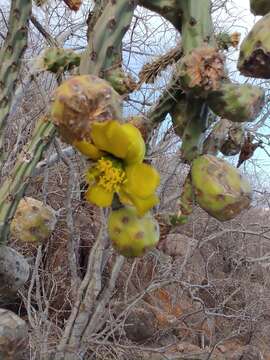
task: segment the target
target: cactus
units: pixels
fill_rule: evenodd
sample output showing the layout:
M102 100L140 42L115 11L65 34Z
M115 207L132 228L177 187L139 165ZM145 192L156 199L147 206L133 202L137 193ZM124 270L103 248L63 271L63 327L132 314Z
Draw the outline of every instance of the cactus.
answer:
M217 91L211 92L207 98L207 102L209 106L216 114L220 116L228 119L234 122L242 122L251 121L255 119L258 115L264 103L264 91L260 88L252 85L246 84L241 84L223 83Z
M15 213L18 204L24 193L29 181L29 179L33 172L43 153L55 136L56 130L54 126L48 120L46 117L40 119L35 128L30 142L25 147L21 155L16 162L14 167L10 172L9 177L5 179L0 189L0 244L6 242L8 237L10 227L10 223Z
M51 109L51 116L53 121L58 128L61 136L66 142L71 144L76 140L89 139L92 123L96 121L100 122L108 120L117 119L121 119L120 108L120 97L106 81L92 75L84 75L82 76L75 76L67 80L60 85L55 92Z
M92 73L106 78L106 71L110 70L115 63L119 62L119 53L122 40L130 25L135 7L135 2L123 0L119 0L115 2L108 2L96 22L94 26L95 31L89 32L88 46L87 50L82 55L80 67L80 74L88 74Z
M78 11L82 3L82 0L64 0L64 1L69 8L69 9L74 11Z
M237 47L239 43L241 34L237 32L235 32L231 34L223 32L221 33L220 33L215 36L218 48L221 49L225 50L229 50L229 47L237 48Z
M266 15L269 11L270 13L270 4L268 0L250 0L250 6L251 12L255 15Z
M127 257L135 257L140 256L156 246L159 240L159 228L158 223L149 213L141 217L138 216L136 210L131 207L125 207L112 211L108 220L108 232L114 248L119 253Z
M174 128L175 133L181 138L183 137L184 131L188 123L189 119L188 111L187 110L188 104L187 100L185 96L181 96L183 97L180 97L179 101L175 103L175 105L171 107L170 113L172 120L172 121Z
M240 124L233 124L229 129L227 138L225 140L221 146L220 149L223 155L228 156L233 156L239 153L240 152L243 145L245 136L244 135L244 129L242 125Z
M61 72L70 70L75 67L80 65L81 55L77 53L70 49L66 49L54 47L51 47L46 49L41 53L37 59L34 64L37 70L42 71L48 71L56 74Z
M13 249L9 247L5 246L1 246L0 257L0 276L1 280L0 289L0 300L4 301L14 296L18 290L25 284L29 277L30 272L30 268L26 260L23 256Z
M224 221L232 219L238 215L242 210L249 207L251 200L251 188L248 182L237 169L225 161L217 158L211 155L204 155L195 159L192 164L191 174L192 178L192 183L196 199L201 208L202 208L212 216L221 221Z
M11 235L22 242L41 243L48 239L55 227L57 220L55 212L51 207L45 205L41 202L35 199L28 197L24 197L20 202L18 206L14 217L11 223Z
M270 79L270 41L269 37L270 17L270 13L268 13L255 24L252 29L242 43L240 48L240 52L238 62L238 68L241 74L251 77L257 78Z
M0 161L3 156L4 132L12 101L16 84L17 83L20 70L21 59L27 46L28 28L28 24L32 8L32 0L12 0L9 21L8 33L0 52Z
M187 100L187 105L185 117L189 120L184 130L182 138L181 152L181 156L184 160L189 162L202 153L203 149L203 140L204 132L207 128L208 110L207 105L200 99L192 98Z

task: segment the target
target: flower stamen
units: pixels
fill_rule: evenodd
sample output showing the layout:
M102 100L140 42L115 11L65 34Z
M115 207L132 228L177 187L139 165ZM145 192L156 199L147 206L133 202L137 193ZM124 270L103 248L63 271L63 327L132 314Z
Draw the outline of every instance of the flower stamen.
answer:
M102 158L98 160L96 167L99 173L98 181L97 183L98 185L103 187L106 191L111 192L117 192L120 190L120 186L125 183L126 179L126 176L124 170L122 169L120 164L114 164L114 162L109 159L103 158Z

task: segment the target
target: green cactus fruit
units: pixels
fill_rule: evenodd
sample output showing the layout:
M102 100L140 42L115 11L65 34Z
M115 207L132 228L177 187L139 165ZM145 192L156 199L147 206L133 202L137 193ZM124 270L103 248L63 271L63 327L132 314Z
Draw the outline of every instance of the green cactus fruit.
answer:
M245 135L244 133L244 129L242 125L235 123L229 128L227 139L226 137L226 139L220 148L220 150L224 156L233 156L237 154L241 151L242 146L244 142Z
M118 94L122 95L126 95L136 90L137 86L137 84L130 74L125 73L120 67L117 67L106 72L106 79L111 85Z
M51 207L45 205L41 202L35 199L28 197L24 197L20 202L18 206L14 217L11 223L11 233L14 237L23 242L37 243L41 243L47 239L51 234L55 227L57 220L55 212Z
M150 213L148 213L142 217L138 216L135 208L129 207L123 207L119 209L111 212L108 221L108 232L114 248L119 253L127 257L135 257L143 255L149 250L153 248L158 244L159 238L159 227L158 222L154 219Z
M51 47L44 50L40 55L37 60L35 64L37 70L44 71L48 71L54 73L58 73L70 70L75 67L80 65L81 56L77 53L70 49L66 49L54 47Z
M211 93L207 98L207 102L209 106L216 114L220 116L228 119L234 122L242 122L251 121L255 119L260 111L263 105L264 101L264 92L261 88L247 84L241 84L223 83L220 89Z
M270 13L268 13L255 24L252 29L242 43L240 49L240 53L237 66L241 74L250 77L268 79L270 78L270 39L269 35L270 21Z
M203 155L194 160L192 164L191 175L192 173L192 183L196 199L201 208L220 221L224 221L232 219L238 215L242 210L249 207L251 200L251 188L248 182L237 169L225 161L214 156L210 155Z
M268 0L250 0L250 8L251 12L255 15L266 15L269 11L270 13L270 1Z
M195 48L193 51L182 57L177 66L177 71L182 89L186 92L190 92L194 95L202 97L206 97L211 92L219 89L221 81L227 77L224 68L224 57L214 48L205 46L200 48Z

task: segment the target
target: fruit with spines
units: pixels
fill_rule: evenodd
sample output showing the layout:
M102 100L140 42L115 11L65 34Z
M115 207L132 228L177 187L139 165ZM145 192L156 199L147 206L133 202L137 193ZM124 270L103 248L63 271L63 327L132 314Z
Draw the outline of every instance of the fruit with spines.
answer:
M220 221L225 221L235 218L244 209L248 208L251 202L251 188L249 182L241 174L237 169L224 160L211 155L204 155L197 158L193 161L191 170L192 182L196 200L201 208Z
M11 223L11 235L15 237L19 241L39 244L47 240L53 231L55 227L57 220L56 214L54 210L50 207L44 205L41 201L34 199L30 197L24 197L20 202L18 206L14 217Z
M89 140L93 122L103 122L107 120L121 120L120 107L121 98L110 85L108 82L94 75L81 75L72 77L61 84L56 90L53 98L53 102L51 108L51 117L54 123L58 127L61 137L68 143L72 144L77 140Z
M247 36L242 43L240 49L240 53L237 66L241 74L250 77L268 79L270 78L270 39L269 35L270 21L270 13L261 18L253 27Z
M255 119L258 115L263 105L264 101L264 91L259 87L248 84L235 84L227 82L222 84L220 88L216 91L211 92L207 98L207 102L209 106L216 114L220 116L228 119L234 122L242 122L251 121Z
M135 257L143 255L149 250L153 248L158 244L159 238L159 227L158 223L150 213L148 213L142 217L138 215L135 208L131 207L123 207L119 209L112 211L108 220L108 232L114 248L119 253L127 257Z
M219 89L221 83L227 76L224 67L224 57L215 48L204 46L203 47L194 49L192 52L182 57L177 65L177 70L181 87L185 92L189 92L196 96L205 97L211 92Z
M48 71L54 73L59 73L70 70L80 64L80 60L81 56L77 53L70 49L66 49L54 47L51 47L44 50L37 59L34 65L36 66L37 70Z

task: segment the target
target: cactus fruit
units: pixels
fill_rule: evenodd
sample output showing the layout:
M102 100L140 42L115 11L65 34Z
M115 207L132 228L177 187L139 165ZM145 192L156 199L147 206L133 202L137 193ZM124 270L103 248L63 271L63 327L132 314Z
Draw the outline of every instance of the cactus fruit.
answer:
M201 97L205 97L208 93L219 89L221 81L226 78L224 67L224 57L214 48L204 46L204 47L194 49L192 52L182 57L177 67L177 71L179 76L181 87L186 92L190 92Z
M218 115L226 118L234 122L240 122L251 121L255 119L262 107L264 102L264 92L261 88L248 84L241 84L223 83L219 89L209 94L207 98L207 102L210 108Z
M242 43L240 49L240 53L237 66L241 74L251 77L257 78L270 79L270 41L269 37L270 19L270 13L268 13L255 24L252 29Z
M227 136L228 136L229 130L232 124L232 122L226 119L222 118L220 120L216 122L211 131L207 137L204 141L203 146L203 153L206 154L217 155Z
M200 206L202 208L212 216L221 221L224 221L232 219L238 215L243 209L249 207L251 200L251 188L248 182L237 169L225 161L217 158L211 155L204 155L195 159L192 164L191 172L193 189L194 189L196 200Z
M30 268L26 259L19 253L13 249L9 247L5 246L0 246L0 280L1 278L0 287L0 300L7 299L11 297L25 284L29 277L30 272Z
M270 13L270 4L269 0L250 0L250 8L251 12L255 15L266 15L269 11Z
M65 0L63 1L67 4L66 5L71 9L69 10L78 11L82 3L82 0Z
M157 221L148 212L144 217L139 217L135 209L131 207L125 207L112 211L108 220L108 232L114 248L119 253L127 257L135 257L143 255L149 250L153 248L158 244L159 238L159 226Z
M59 130L60 134L66 142L71 144L76 140L87 140L90 135L91 127L93 122L101 122L113 119L120 119L120 97L107 82L93 75L83 75L79 76L75 76L62 83L55 92L51 109L51 114L52 120Z
M239 153L240 152L245 139L243 126L240 123L239 125L235 123L229 128L228 135L224 142L223 143L220 148L221 153L226 156L233 156Z
M234 32L231 34L224 32L223 32L216 35L216 41L219 49L224 50L228 50L229 48L230 47L237 48L237 47L239 43L241 34L237 32Z
M136 90L137 86L137 84L130 74L126 74L122 69L121 67L117 67L117 68L106 71L106 79L111 85L113 87L115 91L121 95L126 95Z
M48 71L54 73L58 73L70 70L80 64L80 55L70 49L66 49L54 47L51 47L44 50L37 59L34 65L39 71Z
M37 243L41 243L47 239L51 234L55 227L57 220L55 212L51 207L43 205L43 203L35 199L28 197L24 197L20 202L17 208L14 218L11 223L11 234L16 238L21 241L26 242Z

